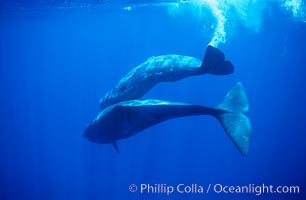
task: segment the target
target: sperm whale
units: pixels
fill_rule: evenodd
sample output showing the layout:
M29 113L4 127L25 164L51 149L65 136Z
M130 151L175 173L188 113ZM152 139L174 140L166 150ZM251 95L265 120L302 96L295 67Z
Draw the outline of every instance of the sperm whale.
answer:
M118 103L110 106L101 111L97 117L91 122L85 130L83 136L93 142L104 144L112 143L118 152L119 150L117 144L117 140L124 139L135 135L145 129L167 120L174 118L196 115L210 115L218 119L225 131L241 153L241 154L246 156L248 154L251 135L252 130L250 120L243 114L249 110L249 106L248 101L242 85L239 81L226 95L222 102L215 107L208 107L177 102L172 102L152 99L144 100L131 100Z
M202 62L196 58L188 56L178 55L164 55L150 58L146 61L133 69L120 80L117 85L104 96L100 101L100 108L102 109L113 104L124 101L139 99L153 87L160 82L173 82L192 76L205 74L224 75L233 73L234 67L230 61L226 61L224 54L220 50L209 45L206 49L206 53Z

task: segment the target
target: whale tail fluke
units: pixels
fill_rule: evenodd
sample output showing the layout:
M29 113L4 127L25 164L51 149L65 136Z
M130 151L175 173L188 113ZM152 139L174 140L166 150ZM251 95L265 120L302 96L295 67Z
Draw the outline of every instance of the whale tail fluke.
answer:
M230 74L234 72L234 67L230 61L225 60L225 57L222 51L210 45L208 45L207 49L206 47L206 52L203 60L202 63L201 67L205 73L216 75L225 75Z
M216 108L223 110L225 112L220 112L216 117L220 122L225 131L241 153L245 156L248 155L251 136L252 130L251 123L248 117L243 114L248 111L249 107L248 101L242 85L239 81L232 89L228 92L223 100Z

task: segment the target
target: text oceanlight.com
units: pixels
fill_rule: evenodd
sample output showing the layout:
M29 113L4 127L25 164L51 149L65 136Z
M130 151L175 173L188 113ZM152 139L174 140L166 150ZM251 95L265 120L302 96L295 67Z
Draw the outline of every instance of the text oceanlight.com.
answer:
M129 187L130 192L144 194L161 194L170 195L174 193L189 194L204 194L213 193L222 194L220 193L227 194L253 194L258 196L265 194L300 194L300 186L277 186L264 184L254 185L256 184L238 185L227 185L216 183L218 184L209 184L205 185L197 184L183 184L181 183L176 185L160 184L131 184Z

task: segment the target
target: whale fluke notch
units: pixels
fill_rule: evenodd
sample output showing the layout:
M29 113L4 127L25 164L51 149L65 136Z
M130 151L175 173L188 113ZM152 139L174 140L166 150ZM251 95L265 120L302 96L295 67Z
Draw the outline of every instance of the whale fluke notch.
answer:
M226 75L230 74L234 72L234 67L230 61L225 60L225 58L224 53L220 50L210 45L207 46L206 51L204 58L202 62L201 68L203 69L205 73L216 75Z

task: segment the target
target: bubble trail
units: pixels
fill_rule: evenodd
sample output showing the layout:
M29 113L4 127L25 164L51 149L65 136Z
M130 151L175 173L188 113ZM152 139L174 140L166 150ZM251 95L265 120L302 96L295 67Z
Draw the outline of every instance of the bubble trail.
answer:
M202 12L209 11L215 19L215 23L211 26L213 29L213 35L211 40L208 44L217 47L222 43L226 43L226 36L225 25L227 21L226 17L224 14L224 10L221 9L221 6L224 6L224 2L216 0L178 0L178 2L173 5L169 7L169 11L172 16L179 15L177 14L183 13L190 9L194 16L197 16L203 19L206 15Z
M179 15L187 17L194 17L202 20L202 23L210 23L210 21L204 19L208 16L207 13L212 14L214 22L211 26L208 24L203 24L203 29L210 26L211 28L212 37L209 44L217 48L221 44L225 44L228 39L228 35L234 36L238 27L241 26L255 33L260 33L264 21L265 11L268 11L271 6L279 5L280 10L288 13L292 20L306 23L306 2L303 0L221 0L172 0L174 3L169 4L169 13L173 16Z
M219 5L217 0L198 0L206 3L207 3L212 13L216 19L216 24L217 22L214 32L213 37L210 42L209 45L211 45L215 47L218 47L220 43L225 43L226 41L226 33L225 29L226 19L221 9L219 9Z

